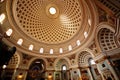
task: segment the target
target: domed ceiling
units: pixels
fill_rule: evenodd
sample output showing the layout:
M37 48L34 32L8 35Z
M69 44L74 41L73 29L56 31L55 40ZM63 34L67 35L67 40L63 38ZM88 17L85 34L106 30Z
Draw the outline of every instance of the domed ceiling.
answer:
M27 51L32 54L37 54L41 48L44 49L44 54L38 54L41 55L49 55L51 48L52 50L54 55L61 55L59 51L59 49L62 49L62 52L65 53L70 53L76 49L78 49L82 46L88 43L90 43L93 38L90 38L93 36L94 28L95 22L94 24L96 18L94 9L94 5L89 1L83 0L7 0L6 3L6 7L7 15L9 23L9 27L13 29L14 30L12 35L10 39L8 39L12 44L17 45L17 46L19 50L23 50L24 52L28 53ZM20 46L16 44L19 39L23 39L23 44ZM30 44L33 44L34 46L33 51L29 51L28 49L28 48ZM68 46L72 47L72 51L71 48L69 51Z
M51 44L60 43L65 41L68 40L74 36L81 27L81 22L82 18L81 13L81 8L80 3L76 0L71 0L73 1L67 0L15 0L13 3L14 8L13 6L14 18L15 20L18 25L19 28L23 30L24 33L38 41L45 43ZM50 12L50 8L54 8L56 12L55 14L51 14Z

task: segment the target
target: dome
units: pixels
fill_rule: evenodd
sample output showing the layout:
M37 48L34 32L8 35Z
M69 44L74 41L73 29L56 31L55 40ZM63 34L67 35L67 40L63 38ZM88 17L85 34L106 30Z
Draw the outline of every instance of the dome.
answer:
M80 3L76 0L71 2L66 1L68 0L63 1L59 0L52 1L46 0L32 0L34 1L28 0L15 0L15 2L13 2L13 12L14 18L19 28L27 35L31 37L40 42L46 43L48 44L52 44L61 43L67 40L68 40L74 36L81 27L81 24L82 16ZM52 11L56 11L55 13L51 14ZM72 5L74 4L78 4L76 6ZM67 5L68 4L70 5Z
M93 6L90 5L92 4L86 4L88 3L84 1L74 0L14 0L12 1L7 1L8 7L6 8L8 13L8 20L10 21L10 25L14 30L13 34L10 41L17 45L19 49L23 49L28 52L32 52L33 54L37 53L37 54L42 52L43 54L38 54L41 55L50 55L51 52L50 52L52 49L52 56L57 55L62 55L58 53L69 53L76 49L78 49L86 45L84 44L91 41L89 40L93 38L88 36L94 35L93 34L93 29L95 24L91 23L95 20L95 16L93 16L94 12L95 11L90 10ZM20 43L17 42L19 39L22 39L21 45ZM32 44L32 48L29 49L29 45L30 47ZM12 41L15 40L16 40L16 42L16 43ZM71 46L71 49L69 49L69 46ZM8 8L9 6L10 8L10 9ZM85 14L88 13L90 14ZM13 37L16 36L18 37ZM20 46L18 45L19 44L20 44Z

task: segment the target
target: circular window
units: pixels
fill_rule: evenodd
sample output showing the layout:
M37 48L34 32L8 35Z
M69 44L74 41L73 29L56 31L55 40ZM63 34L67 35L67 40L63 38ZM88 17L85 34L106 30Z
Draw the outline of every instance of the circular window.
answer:
M46 6L46 13L49 18L57 18L59 15L59 10L57 6L58 5L52 4L50 4Z
M49 11L51 15L52 14L56 14L56 9L54 7L50 7Z

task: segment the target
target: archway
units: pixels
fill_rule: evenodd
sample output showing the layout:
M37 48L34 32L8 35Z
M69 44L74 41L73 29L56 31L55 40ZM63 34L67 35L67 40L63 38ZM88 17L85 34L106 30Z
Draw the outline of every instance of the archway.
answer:
M94 61L93 57L90 53L86 51L81 51L83 52L79 53L78 60L78 64L80 68L81 76L82 79L85 80L97 80L100 75L98 71L97 66Z
M113 63L115 65L114 61L115 61L114 57L110 57L114 55L114 56L119 52L117 50L118 47L116 43L115 36L115 32L114 28L110 25L109 24L101 23L98 27L96 37L96 39L100 48L101 55L105 56L104 57L103 59L104 61L99 62L99 65L102 65L102 67L99 66L100 70L102 74L103 78L107 79L109 74L110 76L113 80L115 76L117 79L117 71L119 70L115 70L118 68L114 66L113 68ZM115 50L116 48L116 51L113 50Z
M55 65L56 65L55 68L56 68L55 75L55 80L69 80L69 70L68 72L69 68L69 64L67 60L63 58L62 58L58 60Z
M98 39L100 47L102 50L102 51L106 51L111 50L115 48L117 48L117 46L115 42L114 35L114 31L113 33L110 29L104 28L100 29L100 30L98 34Z
M40 59L35 59L37 60L34 60L31 64L29 68L28 73L26 80L45 80L45 74L46 66L44 60Z

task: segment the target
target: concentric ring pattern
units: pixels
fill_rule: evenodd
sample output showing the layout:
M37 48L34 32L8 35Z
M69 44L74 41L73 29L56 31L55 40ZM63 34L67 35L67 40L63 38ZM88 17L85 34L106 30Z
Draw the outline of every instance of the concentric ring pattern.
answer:
M14 19L15 19L17 24L26 34L32 38L32 37L36 40L45 43L52 44L61 43L72 38L78 31L81 27L82 17L81 8L80 4L78 0L15 0L13 3L13 7L14 7L13 11ZM52 8L52 4L56 5L59 10L58 16L56 18L52 18L48 16L46 10L48 5L51 5Z

